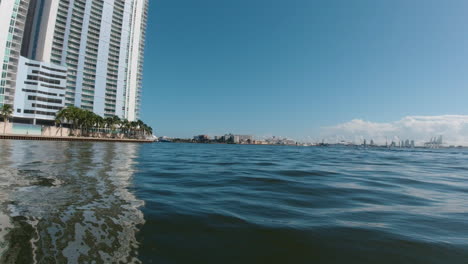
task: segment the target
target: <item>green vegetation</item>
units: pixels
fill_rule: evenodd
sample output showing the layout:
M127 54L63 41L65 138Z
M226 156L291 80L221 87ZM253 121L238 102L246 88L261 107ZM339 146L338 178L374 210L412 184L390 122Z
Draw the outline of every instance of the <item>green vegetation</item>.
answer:
M55 121L57 125L67 124L70 126L72 135L82 136L97 137L107 136L108 137L115 137L119 135L123 136L126 138L144 138L153 134L152 128L140 120L131 122L127 120L122 120L116 116L104 118L90 111L79 108L78 107L70 106L59 111L56 115Z
M13 112L13 109L11 105L8 105L4 104L0 109L0 115L2 118L4 122L4 127L3 134L5 134L6 128L7 122L8 124L8 119L12 116Z

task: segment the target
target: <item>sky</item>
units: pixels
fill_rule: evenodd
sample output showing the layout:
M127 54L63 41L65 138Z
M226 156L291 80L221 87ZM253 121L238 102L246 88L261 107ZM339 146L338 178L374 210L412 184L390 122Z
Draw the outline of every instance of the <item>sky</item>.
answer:
M362 124L396 125L405 120L422 117L428 123L414 122L411 131L425 128L424 133L410 133L404 129L394 130L390 136L427 138L436 133L459 133L443 136L456 138L463 130L460 126L468 126L468 53L468 0L432 0L244 0L150 0L150 5L145 54L142 109L141 118L153 127L158 136L189 137L199 134L219 135L227 133L282 136L304 141L333 137L358 138L364 135L371 137L374 132ZM436 126L441 118L447 122L449 129L436 130L427 128ZM361 126L366 130L349 130L349 124Z

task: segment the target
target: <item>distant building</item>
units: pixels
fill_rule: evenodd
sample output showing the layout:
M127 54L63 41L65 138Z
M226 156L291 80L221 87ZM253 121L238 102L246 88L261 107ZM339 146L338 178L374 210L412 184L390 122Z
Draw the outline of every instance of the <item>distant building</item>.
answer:
M443 137L441 136L437 137L432 137L430 141L425 143L425 147L432 148L438 148L442 146L443 144Z
M239 143L251 143L253 140L253 136L251 135L235 135L235 137L238 137Z
M251 135L239 135L229 134L225 134L225 135L220 137L216 136L215 139L216 141L221 142L239 144L250 144L254 141L254 137Z
M296 145L297 142L291 139L277 137L273 137L265 140L268 144L279 145Z
M220 138L220 141L226 143L234 143L234 135L230 134L226 134Z
M207 135L198 135L193 137L194 141L201 142L208 142L210 139L211 138Z

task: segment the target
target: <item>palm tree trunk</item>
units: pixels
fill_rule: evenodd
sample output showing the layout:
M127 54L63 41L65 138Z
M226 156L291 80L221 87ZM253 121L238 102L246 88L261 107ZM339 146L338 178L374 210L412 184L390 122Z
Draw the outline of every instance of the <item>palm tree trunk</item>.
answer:
M7 122L8 121L6 117L5 117L3 121L4 121L4 129L3 134L6 134L6 130Z

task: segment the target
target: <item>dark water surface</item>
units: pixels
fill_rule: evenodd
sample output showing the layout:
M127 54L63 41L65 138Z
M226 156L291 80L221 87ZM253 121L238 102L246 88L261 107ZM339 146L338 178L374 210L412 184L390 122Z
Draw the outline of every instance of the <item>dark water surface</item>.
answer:
M0 146L0 263L332 263L468 263L468 150L460 149L428 150L397 150L375 149L181 144L145 144L8 141L2 140Z

